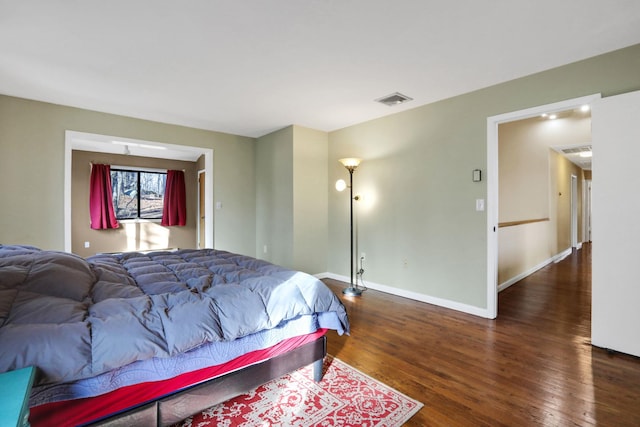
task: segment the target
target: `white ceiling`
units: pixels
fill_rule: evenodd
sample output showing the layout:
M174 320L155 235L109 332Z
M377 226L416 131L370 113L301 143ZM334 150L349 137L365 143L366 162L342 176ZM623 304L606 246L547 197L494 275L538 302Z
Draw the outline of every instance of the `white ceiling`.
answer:
M106 0L0 0L0 93L8 95L235 134L257 137L292 124L329 131L426 104L634 44L640 43L640 0L540 0L536 1L486 0L435 1L431 0ZM415 99L403 105L389 107L373 101L397 91Z

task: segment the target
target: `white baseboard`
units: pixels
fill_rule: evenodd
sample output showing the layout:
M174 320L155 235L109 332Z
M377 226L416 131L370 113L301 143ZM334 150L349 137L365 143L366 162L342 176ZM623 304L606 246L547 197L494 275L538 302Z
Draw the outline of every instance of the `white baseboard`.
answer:
M466 313L485 318L491 319L495 318L486 309L457 302L427 295L390 286L367 281L365 287L398 296L407 298ZM572 253L572 248L568 248L560 253L548 259L528 270L504 282L498 286L498 293L517 282L532 274L551 263L560 261ZM320 279L326 278L341 281L346 283L350 283L350 277L335 274L328 272L315 274L314 276ZM582 241L577 246L578 250L582 248Z
M526 271L519 274L513 277L498 285L498 293L505 289L534 273L543 268L549 264L553 262L560 262L565 258L572 253L572 248L568 248L560 253L542 262Z
M489 314L487 309L482 308L431 296L390 286L366 281L367 288L402 297L443 307L485 318L492 318ZM327 272L314 275L320 279L327 278L350 283L349 277Z

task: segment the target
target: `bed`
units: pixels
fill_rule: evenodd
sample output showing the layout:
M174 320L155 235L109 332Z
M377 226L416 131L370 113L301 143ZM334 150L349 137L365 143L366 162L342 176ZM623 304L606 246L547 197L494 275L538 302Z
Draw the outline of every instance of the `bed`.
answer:
M319 379L326 350L326 330L349 333L348 317L341 302L324 284L312 276L280 267L258 259L213 249L98 255L84 259L69 253L49 251L27 246L0 245L0 373L33 365L38 373L29 403L31 426L50 425L170 425L206 408L308 364L314 363L314 376Z

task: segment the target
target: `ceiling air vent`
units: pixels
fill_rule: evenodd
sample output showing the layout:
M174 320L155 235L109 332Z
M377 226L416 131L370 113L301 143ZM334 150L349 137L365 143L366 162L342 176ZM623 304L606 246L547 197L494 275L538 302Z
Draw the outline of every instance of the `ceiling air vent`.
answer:
M575 147L562 149L562 152L566 154L578 154L584 152L590 152L592 149L591 145L587 145L585 146Z
M413 98L407 96L397 92L392 94L375 100L377 102L379 102L388 106L393 106L401 104L412 100Z

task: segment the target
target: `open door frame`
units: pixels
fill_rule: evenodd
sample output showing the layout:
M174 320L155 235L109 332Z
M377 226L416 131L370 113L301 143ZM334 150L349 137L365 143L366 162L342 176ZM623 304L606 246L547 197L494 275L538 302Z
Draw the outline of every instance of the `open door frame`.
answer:
M498 170L498 128L500 124L534 117L542 114L566 110L579 107L585 104L590 104L595 100L602 98L600 93L586 96L502 114L487 118L487 242L487 317L493 319L497 318L498 302L497 294L498 290L498 225L499 221L498 200L499 191Z
M214 153L212 149L183 145L179 145L120 137L66 130L65 134L64 169L64 248L65 252L71 252L72 242L71 220L72 150L79 149L87 151L108 152L114 146L112 142L116 140L139 145L150 145L192 153L196 156L204 155L205 188L210 189L205 195L204 205L205 209L205 237L204 248L214 248L214 220L213 183Z

